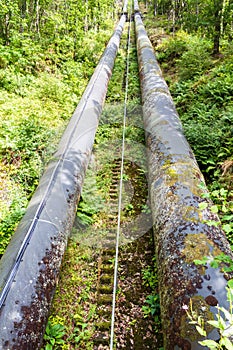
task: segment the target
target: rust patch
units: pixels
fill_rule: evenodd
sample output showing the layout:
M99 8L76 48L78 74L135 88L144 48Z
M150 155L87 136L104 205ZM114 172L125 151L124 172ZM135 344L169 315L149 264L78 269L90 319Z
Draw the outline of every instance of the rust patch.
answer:
M64 241L60 243L52 246L51 250L47 250L45 257L42 260L41 266L35 288L35 296L31 298L33 300L30 305L21 307L22 321L18 322L14 322L15 333L17 333L17 339L12 339L11 350L28 350L29 348L35 350L40 349L47 320L49 310L56 285L60 264L64 251L65 246ZM6 341L4 346L7 346Z

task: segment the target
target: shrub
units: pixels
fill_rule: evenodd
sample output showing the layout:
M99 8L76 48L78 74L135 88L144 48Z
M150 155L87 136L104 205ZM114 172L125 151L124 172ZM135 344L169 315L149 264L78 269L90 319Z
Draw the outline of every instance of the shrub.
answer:
M194 152L202 171L207 175L207 179L214 175L220 175L220 169L219 164L229 158L233 152L233 130L232 126L233 118L233 106L232 101L233 87L233 73L231 60L220 61L217 66L209 69L207 73L201 76L197 76L192 80L179 81L171 86L171 91L179 114L183 123L185 134Z
M187 45L187 51L185 51L177 62L178 68L178 75L181 80L188 80L200 75L208 69L210 68L212 62L210 56L211 47L211 43L206 40L196 36L190 36Z
M12 67L8 67L10 68L2 69L0 71L0 87L10 93L14 93L20 96L26 96L31 85L35 82L35 78L31 75L18 72Z
M182 31L178 31L174 37L170 37L162 42L161 44L157 46L157 57L160 63L167 62L174 64L178 58L180 58L182 55L187 49L187 44L189 39L189 35L186 32Z

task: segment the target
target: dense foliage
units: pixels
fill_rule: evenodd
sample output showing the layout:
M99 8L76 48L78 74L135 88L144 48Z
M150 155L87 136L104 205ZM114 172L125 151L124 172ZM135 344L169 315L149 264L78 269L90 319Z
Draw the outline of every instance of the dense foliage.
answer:
M220 46L220 39L223 38L232 41L232 32L233 4L231 0L208 0L204 1L198 0L151 0L144 3L154 10L154 13L161 15L165 15L169 21L171 30L174 32L178 29L182 29L186 30L190 33L198 33L207 37L212 40L213 46L213 53L218 55Z

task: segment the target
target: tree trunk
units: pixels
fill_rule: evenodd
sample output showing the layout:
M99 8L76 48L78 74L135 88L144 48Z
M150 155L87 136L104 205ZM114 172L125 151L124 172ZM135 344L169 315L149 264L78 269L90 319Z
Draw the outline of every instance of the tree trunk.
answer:
M222 16L223 4L223 0L216 0L214 3L214 35L213 42L214 46L213 49L213 53L214 55L218 55L219 53L220 42L221 32L221 24Z
M8 47L9 43L10 36L9 31L9 27L10 15L8 12L5 16L5 43Z
M23 22L26 17L27 8L27 4L26 0L22 0L20 3L20 13L21 19L20 28L20 32L23 33L24 31L24 24Z
M39 10L40 12L39 0L36 0L36 17L35 26L37 34L40 36L40 19Z
M158 15L157 14L157 0L155 0L154 3L154 16Z
M176 14L176 5L175 0L173 0L172 3L172 30L174 36L175 30Z
M85 11L84 26L84 32L86 33L88 30L88 0L85 0Z

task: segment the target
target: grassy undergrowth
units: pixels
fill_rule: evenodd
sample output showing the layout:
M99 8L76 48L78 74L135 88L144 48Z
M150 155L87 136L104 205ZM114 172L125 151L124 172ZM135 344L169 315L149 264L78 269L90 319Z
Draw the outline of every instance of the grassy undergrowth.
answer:
M62 134L73 112L104 49L106 41L111 36L113 23L111 22L108 29L97 32L89 31L83 41L83 45L76 60L71 57L64 51L64 57L58 57L57 53L49 47L45 49L36 44L29 49L25 41L18 47L8 46L4 51L0 49L0 119L1 123L0 132L0 167L1 171L0 186L0 256L4 253L9 241L25 211L28 203L37 186L44 167L55 150Z

